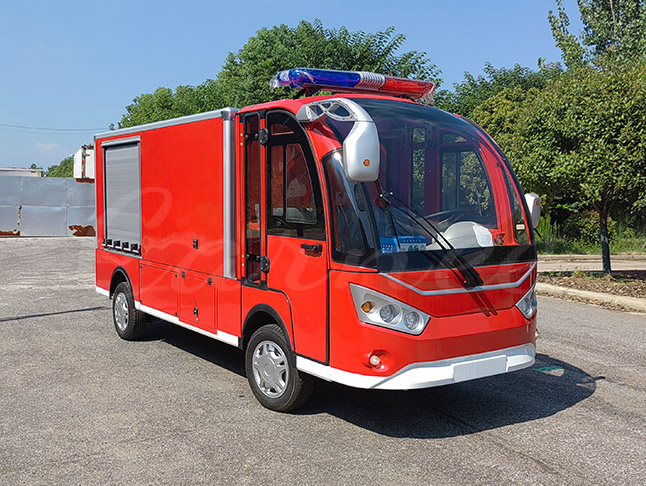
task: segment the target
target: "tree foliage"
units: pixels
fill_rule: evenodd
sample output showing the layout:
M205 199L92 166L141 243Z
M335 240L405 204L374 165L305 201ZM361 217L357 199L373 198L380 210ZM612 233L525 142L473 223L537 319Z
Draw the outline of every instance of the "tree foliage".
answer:
M221 100L218 95L218 91L215 81L208 80L198 86L179 85L174 91L169 88L159 87L154 92L140 95L134 99L132 104L126 107L126 112L119 123L119 127L126 127L149 123L202 112L222 107L226 105L219 104Z
M262 29L236 54L230 53L218 78L228 103L234 106L241 106L293 96L294 92L283 90L269 91L269 80L279 71L296 67L314 67L326 69L372 71L392 75L440 82L438 69L426 58L425 52L411 51L396 55L406 39L404 35L395 33L394 26L373 34L362 31L350 32L344 27L338 29L326 29L317 19L313 24L302 20L295 29L284 25Z
M481 105L474 113L475 119L496 138L511 159L518 176L526 189L546 194L550 201L574 200L594 208L599 213L604 255L607 251L607 222L611 211L617 203L638 204L642 200L646 183L646 63L617 65L613 70L599 70L587 65L571 70L542 90L507 89Z
M554 38L558 47L562 52L564 62L568 68L576 68L588 63L600 66L615 62L621 63L637 58L645 59L646 55L646 3L642 0L577 0L579 10L584 29L577 37L569 31L570 21L561 0L557 0L557 15L550 11L548 17Z
M208 80L198 86L178 86L174 92L168 88L158 88L153 94L141 94L127 107L120 123L121 128L230 106L240 107L298 95L294 92L283 88L272 92L269 88L269 80L279 71L296 67L314 67L328 69L345 69L371 71L398 76L441 82L439 70L426 57L426 52L410 51L398 54L405 40L405 35L396 33L393 27L374 33L367 33L363 31L351 32L344 27L337 29L327 29L317 20L312 23L302 20L296 28L283 25L260 29L237 53L229 53L220 73L215 80Z
M503 68L496 69L491 63L485 63L484 74L476 77L466 72L464 81L455 85L453 92L443 91L436 96L436 105L442 109L468 117L472 117L474 110L485 101L493 97L503 90L518 88L524 91L533 88L542 89L552 80L561 75L563 71L559 64L545 64L540 59L539 64L539 70L535 71L517 64L511 69Z
M74 159L72 155L63 159L59 164L50 166L47 170L45 174L46 177L73 177L74 163Z

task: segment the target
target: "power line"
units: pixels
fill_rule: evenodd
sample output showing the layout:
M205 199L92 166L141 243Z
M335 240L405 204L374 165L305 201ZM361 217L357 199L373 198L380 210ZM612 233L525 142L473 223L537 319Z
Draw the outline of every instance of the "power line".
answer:
M105 130L109 129L105 127L95 128L59 128L39 127L16 125L10 124L0 123L0 127L3 127L13 129L22 129L40 131L68 132L95 132L101 130Z

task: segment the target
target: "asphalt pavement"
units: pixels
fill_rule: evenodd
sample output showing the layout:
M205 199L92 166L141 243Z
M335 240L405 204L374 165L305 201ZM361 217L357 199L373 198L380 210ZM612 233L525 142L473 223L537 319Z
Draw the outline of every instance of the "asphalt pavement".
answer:
M382 392L358 390L319 381L312 400L296 414L281 414L265 410L253 397L245 377L241 351L162 321L149 326L141 342L124 342L114 332L109 300L93 291L93 239L21 239L0 239L0 484L235 484L248 485L503 484L646 484L646 317L547 297L539 297L538 361L531 369L450 386L410 392Z

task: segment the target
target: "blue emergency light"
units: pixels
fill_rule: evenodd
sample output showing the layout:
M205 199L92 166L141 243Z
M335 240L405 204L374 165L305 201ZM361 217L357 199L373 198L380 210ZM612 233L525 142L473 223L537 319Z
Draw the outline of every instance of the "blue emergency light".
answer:
M320 89L337 92L373 93L377 92L382 94L407 97L414 100L431 97L435 89L435 83L383 75L376 73L357 71L343 71L306 68L295 68L279 72L270 82L271 90L280 87L289 87L295 89L305 89L310 95Z

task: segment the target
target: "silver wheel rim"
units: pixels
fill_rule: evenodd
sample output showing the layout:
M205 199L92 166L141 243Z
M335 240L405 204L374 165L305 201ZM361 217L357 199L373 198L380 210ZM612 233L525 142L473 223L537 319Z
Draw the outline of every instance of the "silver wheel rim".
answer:
M287 358L280 347L273 342L266 340L258 344L254 350L253 354L252 369L255 382L263 394L271 398L278 398L285 392L289 377L289 368Z
M129 315L128 304L126 297L124 293L120 292L115 298L115 305L114 309L115 317L115 321L119 330L124 333L127 328Z

